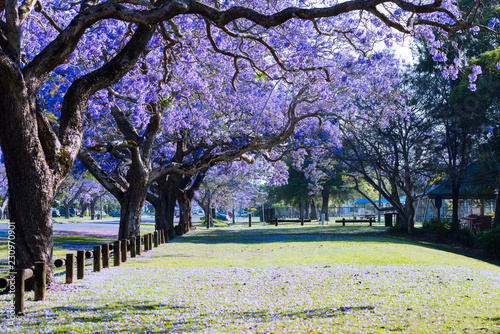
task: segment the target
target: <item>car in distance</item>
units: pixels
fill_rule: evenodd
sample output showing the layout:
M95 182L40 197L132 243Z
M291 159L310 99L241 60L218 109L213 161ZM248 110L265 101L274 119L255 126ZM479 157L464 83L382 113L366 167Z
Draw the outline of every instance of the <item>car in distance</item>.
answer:
M225 213L217 213L216 216L217 219L220 219L225 221L229 220L229 216Z
M121 213L119 212L113 212L109 213L109 216L112 217L120 217L121 215Z
M58 209L54 208L52 208L52 217L60 217L61 215Z

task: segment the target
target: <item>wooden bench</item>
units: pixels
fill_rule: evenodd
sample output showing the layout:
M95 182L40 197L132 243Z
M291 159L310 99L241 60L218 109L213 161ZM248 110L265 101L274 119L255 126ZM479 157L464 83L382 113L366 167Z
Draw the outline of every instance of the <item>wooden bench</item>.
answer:
M311 222L311 219L280 219L276 218L276 219L269 220L269 223L275 223L275 226L278 226L278 222L292 222L301 223L301 226L305 225L304 224L304 222Z
M368 222L370 227L371 226L375 221L375 219L374 218L366 219L355 219L347 220L344 218L341 220L337 220L334 222L338 223L342 223L342 226L345 226L346 223L363 223Z

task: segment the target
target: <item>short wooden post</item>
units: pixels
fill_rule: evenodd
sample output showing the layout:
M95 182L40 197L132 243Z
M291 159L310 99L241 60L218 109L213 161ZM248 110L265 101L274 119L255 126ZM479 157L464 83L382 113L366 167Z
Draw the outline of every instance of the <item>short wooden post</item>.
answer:
M25 273L24 269L18 269L17 271L16 269L15 280L15 286L14 307L14 311L16 315L24 315L24 302L25 280Z
M301 226L304 226L304 218L301 218Z
M115 244L111 243L109 245L109 250L112 251L114 247L114 245Z
M141 255L141 237L140 235L135 237L136 241L136 254L137 256Z
M149 238L148 240L149 242L148 249L151 250L153 249L153 235L152 233L148 233Z
M134 237L133 236L130 240L130 256L131 258L135 258L136 256L136 238Z
M114 266L120 266L121 262L121 242L118 240L113 243L114 254L113 259L114 257Z
M93 271L96 272L100 272L101 270L101 246L94 246L93 251Z
M73 254L66 254L66 284L72 284L74 281L74 266L75 258Z
M372 226L372 218L369 218L369 226Z
M158 239L158 231L154 231L154 247L157 248L159 244Z
M252 215L250 212L249 217L249 227L252 227Z
M106 244L102 244L102 267L105 268L109 268L109 244L105 243Z
M83 250L78 250L77 253L77 279L83 279L84 277L85 262L85 258L86 252Z
M42 301L45 299L46 287L46 263L44 262L35 262L34 269L34 300L37 301Z
M94 256L92 251L85 251L85 258L86 258L88 259L93 257Z
M342 221L342 226L345 226L345 218L343 218Z
M211 217L209 213L206 217L206 226L208 230L210 226L210 221Z
M278 226L278 218L276 218L275 221L275 226Z
M127 241L128 240L124 239L122 240L121 241L121 260L124 264L127 260Z

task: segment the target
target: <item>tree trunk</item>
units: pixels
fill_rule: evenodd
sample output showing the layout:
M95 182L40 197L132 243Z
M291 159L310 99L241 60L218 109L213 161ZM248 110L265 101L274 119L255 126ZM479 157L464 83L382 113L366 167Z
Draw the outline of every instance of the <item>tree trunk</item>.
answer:
M492 227L494 228L500 226L500 190L496 197L495 204L494 214L494 218Z
M190 225L192 221L191 212L191 200L189 199L187 195L187 191L180 191L179 194L178 199L180 215L179 216L179 230L183 232L183 233L187 233L189 231Z
M325 220L328 221L329 221L329 215L328 208L330 192L325 189L323 189L322 192L322 204L321 213L325 215Z
M81 208L81 210L80 217L83 218L87 209L89 205L86 201L82 201L80 202Z
M178 196L180 184L180 179L178 175L169 175L167 179L158 181L158 207L155 207L155 225L156 229L166 229L169 239L175 238L174 225L175 206Z
M120 216L119 237L120 240L125 239L129 239L140 235L140 229L142 210L146 198L148 185L147 184L148 180L147 171L133 162L127 174L127 179L129 186L120 202L121 208Z
M306 200L304 204L305 213L304 216L305 219L309 219L310 217L310 204L309 200Z
M65 209L65 218L68 219L70 218L70 205L66 202L64 202L63 205Z
M459 198L460 184L456 184L458 183L452 181L452 225L451 223L452 230L456 230L459 229L458 208L459 210Z
M318 216L317 211L316 202L315 198L311 198L311 214L310 216L311 220L318 220Z
M2 104L0 108L0 134L3 154L5 158L5 166L8 179L10 200L9 205L10 220L14 222L15 234L15 268L25 268L32 267L36 261L44 261L47 265L47 282L51 284L54 280L52 264L52 250L53 246L52 229L52 206L56 190L60 183L60 178L54 176L52 170L46 163L42 147L36 135L37 131L37 125L33 115L29 110L27 98L21 99L10 94L0 87L0 100ZM16 95L21 95L20 91Z

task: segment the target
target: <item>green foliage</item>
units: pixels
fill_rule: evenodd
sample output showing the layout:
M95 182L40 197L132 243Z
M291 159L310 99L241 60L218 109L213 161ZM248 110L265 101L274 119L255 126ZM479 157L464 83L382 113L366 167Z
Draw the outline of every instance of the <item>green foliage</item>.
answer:
M464 100L464 98L471 96L477 97L484 102L489 102L487 97L499 94L498 89L500 85L500 72L496 66L496 64L500 62L500 48L483 53L476 58L469 61L471 67L460 77L459 82L451 91L448 101L451 103L457 103ZM472 65L479 65L482 69L482 74L478 77L477 86L477 90L474 92L469 89L469 82L468 75L472 73Z
M500 258L500 225L495 228L490 230L485 231L479 238L478 242L479 244L479 248L481 248L487 256L491 256L495 258Z
M437 241L444 241L447 237L449 234L451 227L447 219L436 218L432 218L434 219L424 221L423 225L423 229L425 232L429 232L435 237Z
M452 234L453 240L461 244L472 248L477 246L478 240L481 235L481 232L477 229L462 228L457 230Z

